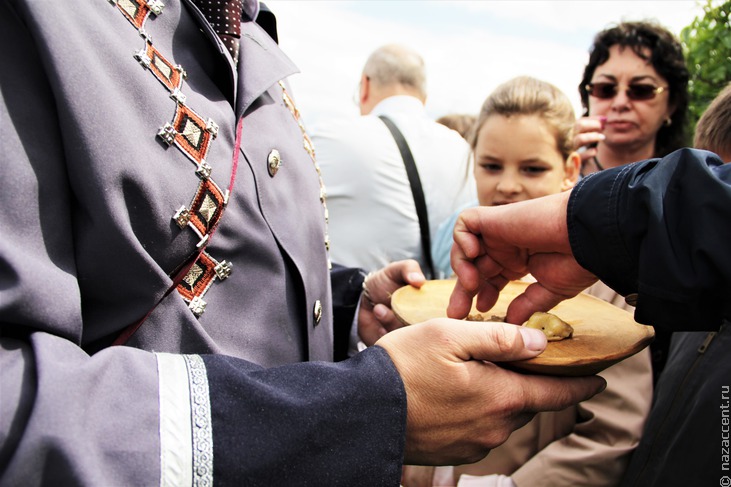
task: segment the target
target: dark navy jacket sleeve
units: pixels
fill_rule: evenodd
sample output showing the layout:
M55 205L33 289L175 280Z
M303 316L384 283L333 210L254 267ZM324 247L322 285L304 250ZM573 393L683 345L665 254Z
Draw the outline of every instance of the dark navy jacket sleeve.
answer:
M672 330L718 329L723 318L731 317L731 307L728 298L731 292L731 254L728 249L731 238L731 165L723 165L716 155L705 151L682 149L660 159L648 160L594 174L582 180L571 193L567 215L571 247L577 261L622 295L638 293L635 317L637 321Z
M403 389L385 349L374 346L346 361L336 363L316 362L265 369L231 357L204 355L211 390L214 480L223 485L274 486L349 486L398 485L405 438L406 407L400 398L391 395L392 400L372 401L373 394L386 399L393 389ZM369 431L375 425L385 429L382 434L365 436L354 433ZM337 457L344 461L332 461Z

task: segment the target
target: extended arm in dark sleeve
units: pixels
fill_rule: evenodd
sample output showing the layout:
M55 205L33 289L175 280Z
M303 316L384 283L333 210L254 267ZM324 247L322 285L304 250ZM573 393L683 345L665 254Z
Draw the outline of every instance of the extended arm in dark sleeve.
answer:
M46 483L104 485L112 478L120 485L193 485L214 481L218 485L396 485L399 479L405 439L406 397L398 375L385 350L375 346L341 363L310 362L266 369L242 360L221 355L154 354L127 347L112 347L90 357L70 341L38 331L22 339L0 337L0 485L40 485Z
M638 293L635 318L640 322L674 330L718 329L723 319L731 317L731 254L728 249L731 241L731 165L723 165L716 155L705 151L682 149L662 159L649 160L597 173L582 180L572 192L567 215L572 250L578 262L622 295Z

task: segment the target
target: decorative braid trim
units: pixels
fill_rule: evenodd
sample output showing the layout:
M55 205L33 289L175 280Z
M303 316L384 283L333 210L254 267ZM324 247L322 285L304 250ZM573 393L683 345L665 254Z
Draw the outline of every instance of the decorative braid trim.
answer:
M182 205L172 218L181 229L188 227L201 237L196 249L203 251L210 242L209 238L220 221L233 185L236 168L234 161L229 187L224 193L211 178L213 167L206 157L214 140L218 136L219 127L216 122L199 114L187 105L184 84L187 74L184 68L166 56L155 47L145 28L148 19L160 16L165 8L163 0L108 0L112 5L126 17L144 39L144 46L132 55L142 68L148 71L164 86L175 105L175 113L172 121L166 121L155 134L168 146L176 146L195 166L195 174L202 181L189 209ZM185 280L195 283L194 293L189 292L193 285L175 285L196 317L200 317L205 310L207 304L203 297L215 279L224 280L232 271L232 263L224 261L218 262L208 255L216 271L205 274L205 281L199 282L206 269L196 263ZM237 162L241 137L240 139L240 123L237 127L237 138L233 153ZM126 341L145 318L123 332Z
M193 485L197 487L211 487L213 483L213 446L211 410L209 394L208 380L205 365L200 355L184 355L187 365L190 390L190 399L192 411L193 467Z
M160 421L160 460L161 464L160 487L187 486L213 486L213 450L211 412L209 395L208 380L204 363L200 356L157 353L159 379Z

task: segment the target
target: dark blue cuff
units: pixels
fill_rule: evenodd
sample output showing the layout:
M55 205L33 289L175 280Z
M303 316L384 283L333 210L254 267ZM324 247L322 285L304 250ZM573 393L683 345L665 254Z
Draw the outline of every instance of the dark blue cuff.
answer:
M406 416L406 397L401 379L387 353L381 347L371 347L348 360L336 363L315 362L295 364L266 369L242 360L224 356L203 356L208 374L213 427L214 457L214 476L216 485L358 486L399 485L405 440Z

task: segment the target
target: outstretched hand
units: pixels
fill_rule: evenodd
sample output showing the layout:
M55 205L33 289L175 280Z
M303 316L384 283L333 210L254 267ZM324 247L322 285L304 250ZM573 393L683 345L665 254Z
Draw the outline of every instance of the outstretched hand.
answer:
M364 287L366 291L361 298L360 310L358 316L358 331L360 338L366 345L370 346L388 332L403 326L391 309L391 295L398 289L406 285L421 287L425 281L425 277L421 270L419 263L415 260L404 260L392 263L376 272L370 273L367 278Z
M540 331L503 323L462 321L440 318L400 329L386 335L376 343L387 351L403 380L407 398L407 426L404 464L450 465L475 462L506 440L511 432L527 423L538 411L560 410L589 398L604 389L605 381L599 377L565 378L525 375L507 370L492 363L529 359L541 353L546 345L546 338Z
M454 229L454 244L451 253L451 263L458 280L451 296L447 313L450 318L464 318L470 310L473 299L477 295L476 308L481 311L488 311L495 303L501 290L512 280L516 280L529 273L538 281L528 286L509 306L506 319L509 323L523 323L536 311L547 311L563 300L575 296L596 281L596 277L581 267L574 258L569 244L566 214L570 191L504 206L471 208L461 213Z

